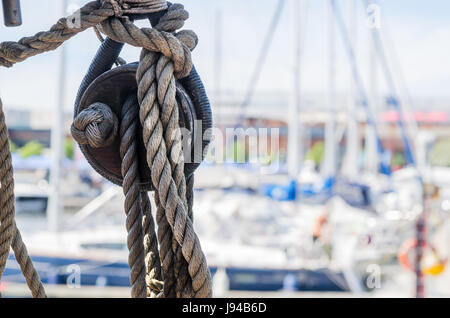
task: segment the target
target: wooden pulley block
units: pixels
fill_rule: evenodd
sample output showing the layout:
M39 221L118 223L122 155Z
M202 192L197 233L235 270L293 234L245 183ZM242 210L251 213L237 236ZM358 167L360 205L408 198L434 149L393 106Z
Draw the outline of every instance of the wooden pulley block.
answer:
M98 102L108 105L120 120L121 116L122 107L126 99L132 94L137 94L136 70L138 66L137 62L118 67L104 73L93 81L86 90L75 110L75 116L91 105ZM88 145L80 145L81 150L90 164L100 175L114 183L121 186L123 181L121 170L120 145L120 136L118 135L113 143L109 146L102 148L94 148ZM196 111L189 95L180 83L177 83L177 92L176 97L179 107L180 127L187 128L183 130L183 150L189 149L189 154L193 148L193 143L195 131L195 122L197 119ZM146 158L146 149L143 142L142 131L142 127L139 122L138 141L138 148L139 168L141 180L141 190L150 191L154 190L152 185L151 172L148 166ZM193 169L188 162L185 166L185 172L187 176L193 173Z

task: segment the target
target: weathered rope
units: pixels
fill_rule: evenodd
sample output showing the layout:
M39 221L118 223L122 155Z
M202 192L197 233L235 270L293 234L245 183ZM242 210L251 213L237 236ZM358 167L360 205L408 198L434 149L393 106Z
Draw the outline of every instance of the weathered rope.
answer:
M132 297L138 297L143 298L147 297L145 257L144 244L143 246L144 237L140 190L139 185L140 181L137 156L137 138L138 124L137 120L138 116L137 101L136 96L129 96L125 102L122 109L120 129L120 154L122 161L123 189L125 196L125 211L127 216L126 225L128 233L128 237L127 241L129 252L130 280L132 287Z
M46 296L45 291L39 276L33 264L31 259L28 254L26 247L23 241L19 230L15 224L15 232L14 239L12 244L12 248L14 252L17 263L18 263L25 278L28 286L34 298L45 298Z
M102 26L102 31L114 40L161 53L174 60L177 77L181 78L188 75L192 66L190 56L190 50L179 46L179 41L176 41L173 34L167 33L161 33L153 29L140 29L136 26L125 16L120 19L114 18L116 14L110 2L93 1L88 3L73 15L77 17L62 18L46 32L40 32L30 37L23 38L17 42L4 42L0 43L0 66L10 67L16 63L21 62L30 57L49 51L55 50L66 41L82 31L105 22ZM162 22L171 25L175 25L170 15ZM192 34L194 32L184 31ZM182 50L185 54L180 54Z
M12 163L8 134L2 103L0 99L0 179L1 183L0 198L0 280L6 265L6 264L12 246L16 259L20 267L30 289L33 297L41 298L46 297L44 289L39 277L33 265L16 224L14 220L15 215L14 200L14 183Z
M211 297L211 278L201 246L193 227L193 178L186 180L184 173L184 159L181 146L181 134L179 130L179 116L176 98L176 81L189 75L192 68L191 52L199 41L192 31L175 32L181 28L189 15L182 5L168 5L164 0L101 0L87 3L79 12L79 21L73 21L73 17L60 19L49 31L39 33L34 36L22 39L18 42L5 42L0 44L0 65L9 67L34 55L53 50L78 33L90 27L99 26L99 30L113 40L143 48L137 75L138 88L139 116L143 129L143 138L147 153L147 163L152 172L152 182L155 188L156 220L158 225L159 259L155 230L147 194L139 192L138 161L136 155L136 120L132 121L133 109L129 100L125 104L120 127L123 185L126 198L125 207L127 218L130 276L133 297L142 297L146 295L156 297ZM96 105L97 109L91 108L80 114L80 118L76 118L72 127L72 133L79 142L94 147L104 147L113 141L117 132L117 120L103 105ZM133 24L127 15L157 12L168 8L155 28L139 28Z
M4 42L0 44L0 66L11 67L17 62L21 62L30 57L49 51L55 50L66 41L81 32L100 23L106 19L115 15L115 13L111 5L106 3L102 5L100 1L93 1L88 3L84 6L74 15L68 18L62 18L46 32L40 32L30 37L25 37L17 42Z
M175 97L175 76L180 76L176 72L176 61L172 62L165 58L161 58L154 52L162 52L161 48L151 51L143 49L137 74L138 88L138 97L141 109L140 115L143 131L144 143L147 149L147 161L152 172L152 180L159 198L159 203L164 209L165 217L171 228L176 241L181 248L182 254L188 265L189 276L192 281L191 286L186 285L183 290L177 290L177 297L211 297L211 280L205 257L201 249L199 240L193 228L192 220L189 218L186 203L186 198L180 193L182 184L178 179L177 168L170 163L175 163L181 167L185 166L182 153L179 148L181 144L180 135L176 130L174 123L178 116ZM176 40L178 45L170 41L169 48L179 49L177 54L181 55L186 49L190 50L189 46L195 47L197 40L196 36L189 37L189 33L184 33L180 40L187 39L186 43L181 42L177 37L171 38L171 41ZM112 24L118 25L122 22L117 19L112 19L102 24L103 30L110 30L103 25ZM142 39L149 33L133 33ZM162 53L166 57L170 58L176 53ZM185 60L185 65L192 67L190 60ZM167 44L163 41L159 43L163 46ZM108 37L114 35L107 32ZM161 254L162 263L165 259ZM131 28L125 26L122 30ZM125 36L130 34L125 32ZM184 49L179 50L180 46Z
M144 240L151 241L152 222L149 202L141 192L139 186L140 179L138 166L137 151L138 105L136 96L131 95L127 99L122 108L120 127L120 154L122 161L123 191L125 195L124 209L127 217L126 225L128 233L127 243L129 251L128 261L130 268L130 281L132 288L132 297L141 298L159 294L157 278L152 277L147 285L147 277L146 255L154 251L155 242L150 242L145 245ZM117 118L109 106L101 103L95 103L78 114L72 126L72 135L79 144L88 144L94 148L101 148L109 145L118 135L117 127L119 126ZM156 270L155 259L150 266ZM144 238L144 226L146 233Z
M120 19L114 18L106 20L101 23L101 31L114 41L126 43L133 46L143 48L151 52L157 53L161 53L169 59L173 61L175 74L176 78L182 78L188 76L192 68L191 51L189 47L195 47L198 41L198 39L194 32L190 31L183 31L176 34L158 31L157 29L144 28L140 29L128 19L124 17ZM168 21L167 25L172 25Z
M80 144L85 145L87 144L94 148L99 148L108 146L113 143L117 135L118 129L118 121L117 117L107 105L100 103L95 103L88 108L82 111L75 119L71 127L71 133L75 140Z
M17 42L4 42L0 44L0 66L11 67L17 62L21 62L30 57L49 51L55 50L66 41L82 31L95 26L111 17L120 16L123 14L137 14L158 12L167 8L167 1L157 0L151 0L143 2L138 0L132 1L120 0L122 1L113 0L107 1L103 0L93 1L88 3L70 17L61 19L46 32L40 32L30 37L25 37Z
M14 235L15 231L14 220L14 181L12 171L11 155L8 150L10 146L9 143L8 132L5 121L5 117L3 111L3 106L0 99L0 161L0 167L1 195L0 202L1 206L0 213L0 279L5 269Z
M155 225L151 210L151 204L147 192L141 192L141 204L143 216L144 242L146 272L146 280L148 295L150 298L160 297L163 290L163 285L161 267L158 250L158 243L156 233Z
M176 288L175 265L175 257L173 249L173 233L169 223L166 218L164 209L161 205L158 192L156 190L155 195L155 203L157 207L156 217L156 221L158 225L158 240L160 244L160 248L159 252L161 264L162 275L164 279L164 284L163 293L165 298L176 298Z
M173 62L164 55L160 55L156 64L156 76L158 83L158 101L162 111L161 119L165 133L164 138L167 147L168 155L172 168L172 175L176 184L179 196L183 199L186 210L187 209L186 192L186 180L184 174L184 158L182 153L180 131L178 128L179 124L179 108L175 98L176 92L176 82L174 74L174 67ZM173 242L172 247L175 255L174 274L178 279L176 281L176 293L178 298L183 297L192 297L193 293L192 288L188 288L192 285L191 279L188 274L188 266L187 262L183 257L181 249L174 238L172 238ZM154 29L162 31L170 32L182 27L189 15L182 5L172 5L167 13ZM190 50L193 50L197 43L197 39L193 37L192 41L187 43L191 45ZM145 50L143 54L157 54Z
M109 37L114 40L144 47L139 66L137 78L139 85L138 95L141 106L141 122L144 128L144 140L148 153L147 159L153 173L154 183L161 206L158 210L159 215L164 212L160 209L165 208L164 213L172 231L179 232L176 244L170 243L173 238L166 224L159 224L160 228L165 228L167 232L159 234L161 247L160 254L165 280L165 295L169 297L174 294L170 289L173 283L171 276L183 277L182 272L183 262L190 263L192 256L196 257L190 266L190 279L196 280L192 284L192 291L188 290L190 286L188 278L183 282L181 277L177 281L177 297L206 297L210 295L209 276L209 270L198 263L207 264L192 226L192 222L186 216L185 181L183 173L184 162L180 147L181 143L178 128L178 109L175 99L175 77L179 78L187 75L192 67L190 52L197 44L197 38L193 32L187 31L173 35L164 31L172 32L183 25L188 16L182 5L172 5L169 9L168 13L154 29L140 29L127 20L121 20L113 18L102 23L102 31ZM151 121L147 126L148 117L161 119L160 124ZM190 230L188 234L189 242L183 242L186 229ZM168 170L171 172L162 175L158 174ZM169 193L175 195L167 201ZM171 252L175 253L175 265L173 259ZM158 222L165 222L163 218L159 217ZM164 145L160 139L164 133ZM178 211L180 216L176 221L175 217ZM167 28L161 32L157 30L161 28ZM153 153L158 145L158 153ZM170 157L170 162L163 161ZM158 53L164 54L161 58ZM182 201L176 204L177 199ZM180 259L183 253L184 260ZM172 245L172 251L168 251ZM182 247L180 252L178 246Z
M9 151L10 146L9 143L8 132L5 121L5 117L3 111L3 106L0 99L0 179L1 183L0 214L0 279L5 268L7 260L9 256L10 250L14 235L14 183L11 158Z
M186 209L187 205L185 198L186 196L186 182L184 174L184 160L182 154L180 132L178 128L179 116L177 103L175 99L176 89L175 79L173 73L173 64L166 57L152 52L146 51L142 54L148 54L148 58L158 60L156 63L156 77L159 78L159 82L165 84L159 86L160 92L161 118L167 150L167 154L172 168L172 173L178 192L179 197L183 199L183 203ZM182 267L186 268L187 264L183 257L181 250L170 231L160 237L167 240L172 240L172 249L175 256L175 262L171 267L173 266L174 276L178 278L176 281L176 293L177 297L182 297L182 293L189 294L184 290L188 287L189 281L189 275L181 275ZM171 229L165 226L167 232ZM166 294L172 294L168 290ZM183 271L187 274L187 269ZM166 245L169 246L169 241Z

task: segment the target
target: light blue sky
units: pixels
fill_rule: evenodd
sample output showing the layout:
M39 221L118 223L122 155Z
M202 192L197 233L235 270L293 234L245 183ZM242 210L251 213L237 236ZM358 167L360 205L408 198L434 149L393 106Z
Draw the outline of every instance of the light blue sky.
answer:
M411 93L415 97L423 97L450 100L450 14L450 0L378 0L382 10L382 28L392 40ZM185 27L196 31L201 41L193 54L195 63L204 80L208 90L214 89L214 24L216 10L220 9L223 13L223 66L222 79L223 89L241 91L246 88L265 34L277 1L273 0L182 0L192 17ZM33 107L37 108L52 107L56 102L58 52L51 52L28 60L9 69L0 69L0 93L6 107ZM307 11L304 11L304 28L305 36L302 66L303 92L307 94L325 94L327 85L327 69L326 0L308 0ZM292 85L292 41L293 37L292 0L288 0L257 91L289 92ZM60 2L56 0L22 0L24 24L19 28L0 27L0 41L15 40L38 31L48 29L60 16ZM98 41L92 31L87 31L68 42L67 46L69 59L67 96L65 108L70 109L78 86L98 46ZM365 24L364 9L358 0L358 23L357 54L363 77L368 80L369 35ZM339 38L337 67L338 89L343 93L348 89L349 71L348 63ZM123 56L128 61L138 60L139 49L125 49ZM349 0L340 0L342 12L347 15ZM82 5L88 1L74 0L70 2Z

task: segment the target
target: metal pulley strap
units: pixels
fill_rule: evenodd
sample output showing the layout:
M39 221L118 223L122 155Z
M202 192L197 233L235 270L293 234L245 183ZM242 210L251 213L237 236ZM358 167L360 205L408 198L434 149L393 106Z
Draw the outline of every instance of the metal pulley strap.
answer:
M22 17L21 13L20 0L2 0L3 9L4 23L5 25L9 27L16 26L20 26L22 23Z

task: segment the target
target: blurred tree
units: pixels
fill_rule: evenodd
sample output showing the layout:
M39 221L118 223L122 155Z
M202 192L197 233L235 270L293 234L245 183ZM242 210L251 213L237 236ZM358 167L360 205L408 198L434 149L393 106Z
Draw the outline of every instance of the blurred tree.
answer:
M233 144L232 152L232 156L235 163L240 163L242 164L248 162L249 157L247 148L245 143L239 140L236 140Z
M450 165L450 139L444 139L446 140L441 140L437 142L436 143L432 149L430 153L430 162L432 166L444 166L449 167Z
M406 165L406 162L405 157L402 153L396 152L393 157L391 163L391 167L395 170L396 170Z
M18 149L19 154L24 158L27 158L31 156L36 156L41 154L44 147L42 144L36 141L30 141L22 147Z
M17 146L14 142L10 140L10 150L12 153L16 151L18 147Z
M66 158L73 160L74 158L74 154L75 152L73 140L70 138L65 139L64 150Z
M323 141L318 141L309 149L305 156L306 161L307 160L311 160L315 162L316 166L320 166L324 158L324 156L325 146Z

